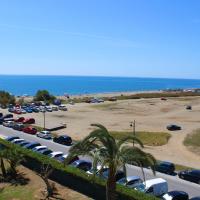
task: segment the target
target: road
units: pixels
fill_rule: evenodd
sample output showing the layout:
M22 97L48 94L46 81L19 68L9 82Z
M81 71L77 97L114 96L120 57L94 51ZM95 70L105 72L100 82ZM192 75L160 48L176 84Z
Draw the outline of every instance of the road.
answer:
M200 196L200 185L186 181L185 181L181 179L177 177L179 176L173 176L167 175L160 173L156 172L156 177L164 178L168 183L169 187L169 191L174 190L179 190L187 192L189 194L190 198L198 196ZM68 153L69 147L64 146L53 142L54 141L42 139L35 136L31 135L21 132L8 128L1 126L0 127L0 136L6 137L9 136L18 136L28 141L34 141L38 142L43 145L47 146L50 149L54 151L60 151L64 153ZM141 169L135 166L129 165L127 165L127 175L137 175L141 177L142 177ZM150 179L155 178L155 177L152 172L148 169L144 169L146 177L146 179Z

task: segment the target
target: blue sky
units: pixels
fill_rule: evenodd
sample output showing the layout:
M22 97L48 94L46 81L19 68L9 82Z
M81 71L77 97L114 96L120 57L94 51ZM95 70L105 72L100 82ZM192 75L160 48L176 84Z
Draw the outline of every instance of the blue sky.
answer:
M200 1L196 0L27 0L8 0L0 2L0 74L36 74L59 75L83 75L153 77L200 78Z

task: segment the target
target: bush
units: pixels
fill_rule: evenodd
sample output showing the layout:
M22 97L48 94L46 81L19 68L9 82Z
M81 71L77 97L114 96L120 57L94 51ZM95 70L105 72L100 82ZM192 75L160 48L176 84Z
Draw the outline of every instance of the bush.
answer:
M76 191L80 192L97 200L104 200L106 195L105 188L106 182L98 177L94 177L90 175L88 175L84 172L76 168L68 166L66 167L61 163L44 155L38 154L30 150L26 149L14 144L12 144L0 138L0 144L7 148L11 148L15 147L24 155L25 159L22 165L24 165L32 170L39 172L42 164L50 164L54 170L51 175L50 178L55 181ZM134 190L123 186L117 185L117 191L118 199L123 200L157 200L157 198L152 196L147 195Z
M38 90L34 98L34 101L43 101L47 103L53 103L56 98L56 97L52 95L46 90Z

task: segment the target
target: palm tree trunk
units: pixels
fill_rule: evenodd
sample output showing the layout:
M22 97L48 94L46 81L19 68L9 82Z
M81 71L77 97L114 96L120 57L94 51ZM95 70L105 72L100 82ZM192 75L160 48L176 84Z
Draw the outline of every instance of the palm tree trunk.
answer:
M3 177L5 178L6 176L6 171L4 163L3 158L0 158L0 165Z
M116 184L115 175L115 171L114 169L110 167L109 174L106 187L106 199L109 200L116 200Z

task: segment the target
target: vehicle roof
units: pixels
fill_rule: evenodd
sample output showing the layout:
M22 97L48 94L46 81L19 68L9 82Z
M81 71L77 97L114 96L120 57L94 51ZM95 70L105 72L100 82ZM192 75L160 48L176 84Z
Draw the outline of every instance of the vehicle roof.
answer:
M175 196L179 194L185 195L189 195L185 192L183 191L171 191L167 193L171 196Z
M51 155L63 154L63 152L59 151L55 152L52 152Z
M147 186L145 187L150 187L155 184L164 183L168 182L167 181L161 178L155 178L157 179L153 179L147 180L144 184Z
M71 137L67 135L61 135L57 137L69 138Z
M138 176L128 176L126 177L127 181L137 180L141 178Z
M14 138L19 139L19 137L17 136L9 136L5 139L10 139Z
M20 141L26 141L24 139L16 138L18 139L14 139L13 142Z
M161 164L172 165L174 163L167 161L160 161L159 164Z
M35 149L46 148L48 147L46 146L36 146Z
M39 133L43 133L48 134L51 132L49 131L42 131Z

